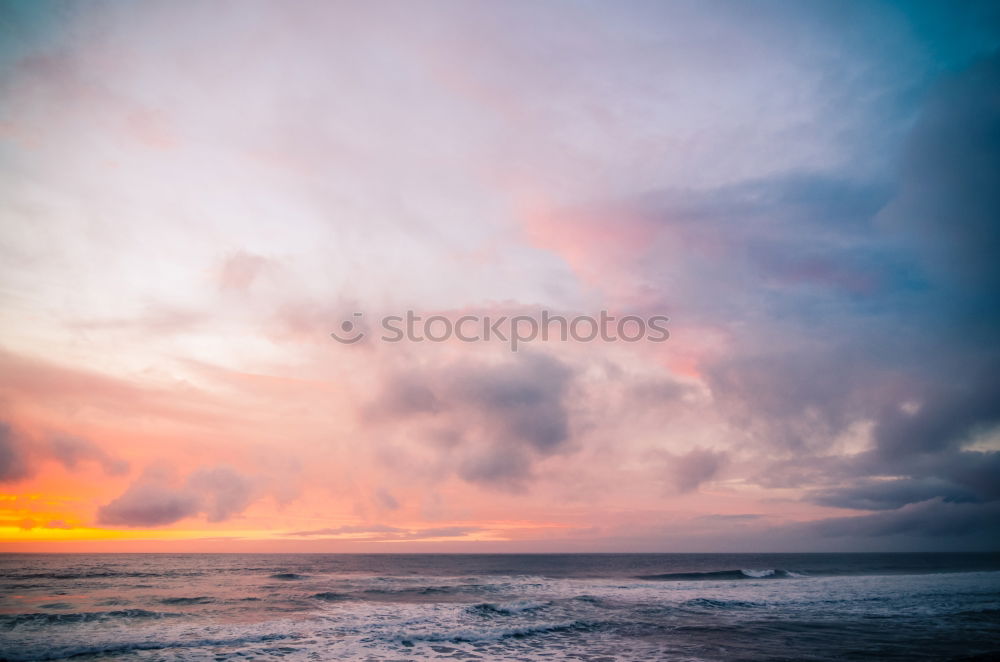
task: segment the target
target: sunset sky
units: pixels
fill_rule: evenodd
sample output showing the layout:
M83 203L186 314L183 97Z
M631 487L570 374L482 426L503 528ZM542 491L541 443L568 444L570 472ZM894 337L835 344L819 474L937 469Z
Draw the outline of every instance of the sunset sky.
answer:
M324 2L0 2L0 551L826 551L997 549L1000 540L1000 5L994 2ZM338 343L329 334L360 311L366 324L386 315L533 315L543 309L566 315L669 315L668 342L531 342L515 353L500 342Z

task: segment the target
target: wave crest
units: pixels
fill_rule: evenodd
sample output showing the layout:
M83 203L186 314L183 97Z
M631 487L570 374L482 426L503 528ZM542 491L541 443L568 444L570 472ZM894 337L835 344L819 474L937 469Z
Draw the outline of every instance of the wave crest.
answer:
M521 600L514 602L498 604L494 603L481 603L468 607L467 611L474 614L486 617L505 616L509 616L526 613L531 613L548 607L551 603L545 602Z
M782 569L735 569L729 570L701 572L670 573L638 576L638 579L661 581L715 581L755 579L801 578L807 575Z
M141 609L127 609L123 610L55 614L49 613L31 613L4 615L0 616L0 623L9 627L14 627L22 625L41 625L70 624L84 622L121 620L130 619L154 619L179 617L184 615L176 612L158 612Z

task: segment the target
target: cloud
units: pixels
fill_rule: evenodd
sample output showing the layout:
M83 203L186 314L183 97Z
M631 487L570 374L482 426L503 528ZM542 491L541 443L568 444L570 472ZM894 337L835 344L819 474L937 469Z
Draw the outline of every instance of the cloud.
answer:
M995 258L1000 251L1000 195L990 176L1000 170L1000 103L995 92L1000 84L1000 55L992 55L941 79L931 91L905 146L897 195L879 215L879 222L898 235L899 240L915 251L925 269L930 288L918 294L914 310L901 313L900 321L912 330L902 335L912 352L899 370L909 374L905 388L874 399L872 450L840 468L842 485L812 492L809 498L823 505L886 511L867 516L819 522L820 530L838 535L889 535L894 533L932 536L981 534L996 541L996 516L1000 492L1000 452L962 450L976 438L995 433L1000 423L1000 347L996 342L1000 332L1000 262ZM844 376L855 383L866 376L863 369Z
M935 274L967 293L994 298L1000 297L1000 269L995 257L1000 251L1000 226L996 221L1000 212L1000 192L995 185L995 175L1000 169L1000 108L995 92L1000 84L1000 53L979 60L963 70L941 79L931 92L905 147L898 195L880 214L881 221L913 242Z
M323 537L330 538L345 537L350 540L365 541L389 541L418 540L436 538L461 538L484 529L473 526L462 526L419 528L402 528L377 524L375 525L347 525L338 527L292 532L286 535L294 537Z
M167 305L149 305L132 315L126 317L106 318L87 318L76 320L70 323L72 327L86 333L95 331L105 333L126 332L137 337L142 337L179 335L196 331L203 327L208 320L208 315L199 311Z
M45 528L52 529L56 529L69 530L75 527L62 520L50 520L45 524Z
M315 536L335 536L349 534L393 534L405 532L407 530L401 528L384 525L343 525L345 526L301 531L288 533L292 536L310 537Z
M241 513L247 508L256 495L256 487L253 481L229 467L222 466L200 469L189 476L187 484L190 489L203 495L203 507L208 522L221 522Z
M875 537L894 536L937 537L976 537L996 544L1000 543L1000 502L983 505L964 503L949 503L938 498L909 505L895 510L854 517L824 519L803 525L802 529L827 537Z
M53 432L45 435L41 439L31 437L15 429L8 423L0 421L0 482L16 482L31 478L39 472L42 462L55 461L69 470L76 470L81 463L95 463L101 466L105 474L112 476L124 474L128 469L128 463L108 453L92 441L76 436Z
M201 509L201 500L200 495L189 491L155 483L134 483L123 494L99 509L97 520L99 524L105 525L135 527L148 527L165 526L198 514Z
M374 494L374 499L377 505L381 508L392 511L397 510L401 507L401 505L394 495L384 488L377 488Z
M15 435L8 423L0 422L0 482L12 482L22 480L31 476L33 472L29 466L29 457L22 440Z
M562 257L583 281L616 304L670 309L718 325L745 319L761 309L797 316L817 301L860 300L886 292L906 277L899 256L871 231L871 218L891 195L885 183L868 183L833 173L801 172L740 180L711 188L653 188L628 196L531 214L525 220L527 236L537 245Z
M823 343L802 340L780 327L773 328L775 337L784 337L782 352L755 352L753 338L741 352L715 360L706 370L714 396L734 422L753 432L758 451L771 447L781 458L767 463L755 481L761 484L811 486L804 497L819 505L883 511L869 517L839 519L828 527L844 532L908 526L912 533L951 530L945 521L937 529L933 518L955 515L964 527L986 522L1000 494L1000 463L996 453L965 450L975 439L994 434L1000 425L1000 344L1000 287L1000 224L1000 196L989 175L1000 170L1000 109L995 92L1000 78L1000 56L993 55L943 77L932 89L906 142L896 192L866 232L880 242L891 259L882 273L892 289L872 295L864 308L849 300L835 309L842 319L818 315L805 328L823 329ZM830 444L859 423L869 423L858 447L848 454Z
M809 500L820 505L861 510L892 510L910 504L941 497L942 501L964 503L980 501L974 493L952 483L938 479L921 477L916 479L898 478L878 481L866 480L855 486L815 491L807 495Z
M540 353L530 354L524 353L512 362L490 368L465 366L446 376L448 390L453 402L470 409L497 435L496 442L509 446L526 446L542 454L552 453L568 440L569 434L568 416L564 402L570 382L571 370L557 359Z
M90 441L79 437L60 434L50 436L48 450L51 455L69 469L74 469L80 462L91 461L99 463L107 475L121 475L127 472L129 467L128 463L120 459L113 457Z
M695 449L685 454L668 456L664 460L667 484L679 493L688 493L696 490L704 483L714 478L725 463L725 457L722 453L703 449Z
M254 282L271 264L268 258L243 251L239 251L230 255L223 261L219 275L219 288L224 290L247 291Z
M432 414L443 408L437 396L428 383L428 377L421 374L404 373L394 374L387 379L377 400L369 404L366 410L366 419L374 421L380 417L397 418L405 418L419 414Z
M217 401L206 393L193 388L173 389L140 381L120 378L94 370L80 369L0 349L0 371L5 377L0 383L0 396L8 398L11 403L28 402L58 410L69 407L77 407L84 403L109 415L151 417L163 421L183 421L188 423L200 421L219 421Z
M876 451L860 454L829 466L828 473L831 481L839 484L807 493L807 498L821 505L876 510L889 509L938 497L947 502L972 503L985 503L1000 500L1000 452L971 450L887 455Z
M63 520L52 520L42 523L30 518L26 518L16 522L0 521L4 525L14 525L23 530L29 531L38 528L48 529L69 530L75 528Z
M256 485L249 478L226 466L218 466L194 471L183 484L177 485L169 471L157 468L148 469L119 496L98 510L97 518L98 524L131 527L154 527L168 525L203 513L209 522L220 522L242 513L257 495Z
M970 440L976 432L983 432L1000 423L1000 408L996 404L1000 399L1000 361L987 361L986 357L980 356L984 363L978 366L969 366L963 374L938 374L935 382L920 390L916 397L919 408L914 413L898 406L885 408L880 417L874 431L879 451L889 457L899 453L926 453L951 450Z
M556 358L538 352L520 352L501 362L482 363L467 359L436 367L394 373L386 377L382 391L366 408L366 420L411 431L423 438L426 444L440 454L449 469L468 482L511 489L520 489L531 476L533 464L538 460L566 450L570 439L570 415L566 400L572 384L573 369Z

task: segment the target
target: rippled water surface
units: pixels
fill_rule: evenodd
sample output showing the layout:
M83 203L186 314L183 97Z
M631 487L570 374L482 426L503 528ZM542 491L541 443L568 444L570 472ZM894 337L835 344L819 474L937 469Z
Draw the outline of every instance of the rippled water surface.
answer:
M686 555L0 555L0 659L270 660L570 659L589 660L1000 660L1000 555Z

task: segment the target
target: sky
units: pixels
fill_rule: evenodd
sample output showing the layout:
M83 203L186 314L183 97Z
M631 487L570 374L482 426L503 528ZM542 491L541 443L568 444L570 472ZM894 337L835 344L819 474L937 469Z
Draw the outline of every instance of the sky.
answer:
M1000 5L992 2L567 2L59 1L0 3L0 551L411 552L674 552L995 550L1000 547ZM630 342L534 340L514 350L502 341L382 342L375 331L384 315L537 315L543 310L570 317L599 314L669 317L669 340ZM330 337L346 320L367 335L354 345Z

